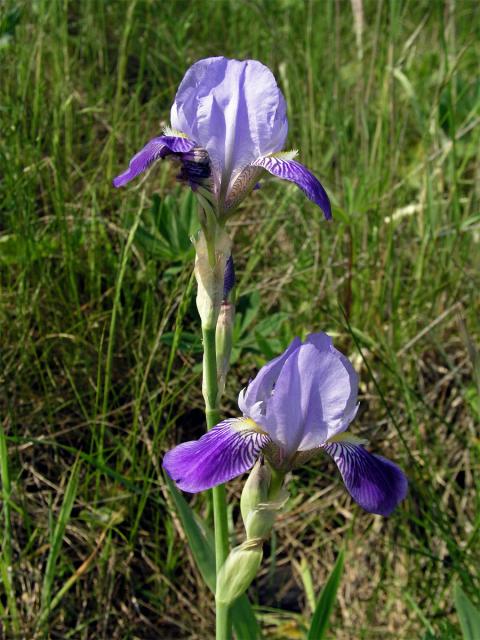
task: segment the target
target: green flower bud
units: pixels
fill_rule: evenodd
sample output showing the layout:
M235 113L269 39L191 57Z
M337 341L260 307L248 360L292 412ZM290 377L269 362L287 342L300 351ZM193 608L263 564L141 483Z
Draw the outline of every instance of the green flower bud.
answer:
M274 499L269 499L269 494L272 488L272 473L270 467L257 461L248 478L243 489L241 499L241 511L247 536L247 540L260 538L264 540L269 537L276 517L286 501L288 497L286 490L280 487L275 489L275 495Z
M251 511L244 522L246 532L248 540L259 537L264 540L269 538L277 513L276 509L272 510L265 506L261 505L261 506Z
M247 520L249 513L255 509L261 504L266 503L271 480L271 472L270 467L258 460L252 469L245 483L241 496L240 504L242 517L244 522Z
M217 578L216 595L217 602L223 603L229 605L245 592L255 577L262 561L263 553L262 547L263 541L257 538L245 542L231 551L221 568Z

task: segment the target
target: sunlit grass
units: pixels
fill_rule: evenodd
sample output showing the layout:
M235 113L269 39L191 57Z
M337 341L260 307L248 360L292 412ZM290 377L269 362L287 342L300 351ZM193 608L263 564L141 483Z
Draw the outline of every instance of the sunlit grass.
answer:
M348 2L283 0L243 2L204 0L184 2L57 2L7 2L0 8L0 125L1 410L8 457L2 455L2 543L0 616L9 638L19 624L26 638L45 629L51 638L210 638L213 619L212 603L187 551L177 519L171 514L160 468L162 452L172 443L199 435L203 428L200 382L200 342L189 251L168 255L177 231L160 226L168 248L154 253L147 235L157 233L155 193L172 195L170 217L180 215L173 202L188 208L192 203L175 182L175 168L166 164L123 191L113 191L110 182L137 149L165 125L177 85L191 62L210 55L259 58L273 69L289 103L289 144L323 181L334 203L334 221L330 223L293 188L268 180L231 223L239 279L235 361L223 405L226 415L236 412L236 395L256 367L281 350L296 333L328 330L361 372L361 410L351 429L405 468L412 482L408 501L388 520L365 514L350 502L332 465L321 459L296 474L291 484L292 508L280 519L264 569L250 594L272 639L298 638L304 617L310 616L299 567L304 559L318 594L340 548L346 548L345 568L331 633L335 639L416 638L447 640L460 634L451 596L455 581L479 604L478 440L480 367L478 354L480 90L478 80L480 8L473 2L363 2L363 31ZM67 500L73 476L78 484L70 513ZM208 516L208 506L201 495L195 505ZM135 223L144 235L131 236ZM239 482L229 487L238 496Z

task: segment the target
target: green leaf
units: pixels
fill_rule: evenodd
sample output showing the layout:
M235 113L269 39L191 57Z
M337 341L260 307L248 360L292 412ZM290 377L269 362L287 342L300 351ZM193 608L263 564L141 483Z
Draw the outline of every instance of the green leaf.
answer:
M203 579L211 591L215 594L215 556L212 541L213 536L207 528L196 516L182 495L177 489L169 477L165 474L166 481L178 515L181 521L188 543ZM261 637L259 628L255 615L246 595L243 595L234 602L231 608L232 620L237 637L243 640L256 640Z
M271 346L269 342L268 338L264 337L260 332L256 331L255 330L254 335L256 340L259 348L262 354L268 359L273 359L277 355L275 351Z
M464 640L478 640L480 637L480 612L474 605L463 591L459 585L456 585L454 589L454 599L463 635Z
M250 603L247 596L243 595L234 602L231 608L232 619L235 632L237 638L243 640L258 640L261 636L261 631Z
M307 640L324 640L328 627L329 619L335 603L336 595L342 574L344 561L344 552L340 551L336 563L326 583L323 588L317 603L308 633Z
M16 234L9 234L0 236L0 264L12 265L15 264L22 264L26 265L34 261L52 257L58 250L58 243L55 239L39 238L34 242L26 238L24 238Z
M202 529L192 510L182 495L175 486L170 478L165 474L166 481L177 512L182 524L188 543L203 579L211 591L215 593L215 560L214 551L207 537L205 529Z
M135 241L140 248L146 253L150 254L154 257L166 260L170 260L172 254L169 245L161 236L152 234L144 226L138 226L135 236Z
M144 253L155 258L171 262L187 262L192 260L195 252L190 239L198 228L198 223L195 198L191 192L187 191L176 196L168 195L161 199L156 193L152 198L152 207L143 214L144 224L140 225L136 233L135 241Z

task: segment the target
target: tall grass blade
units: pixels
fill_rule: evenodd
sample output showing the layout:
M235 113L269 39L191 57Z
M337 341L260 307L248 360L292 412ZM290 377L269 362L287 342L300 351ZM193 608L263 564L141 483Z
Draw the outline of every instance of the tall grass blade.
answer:
M344 553L342 550L339 554L333 569L326 583L323 588L317 603L308 633L307 640L324 640L328 627L329 619L335 603L338 588L343 571L344 559Z
M55 573L58 559L61 550L63 538L70 516L77 492L79 472L79 459L78 457L73 466L65 491L63 500L51 540L50 552L48 558L42 587L40 620L45 620L48 615L48 610L50 609L52 588L55 577Z
M18 613L16 602L15 591L12 578L13 574L12 569L12 535L10 515L10 504L11 488L8 458L8 453L5 435L2 427L0 425L0 461L1 495L3 508L4 524L2 546L0 558L0 574L6 596L12 627L15 634L19 634L20 630Z
M105 431L105 426L112 375L114 349L117 318L121 309L121 294L123 282L130 252L140 220L143 207L143 199L142 199L135 218L129 233L121 256L119 269L115 287L114 299L110 322L108 343L105 368L105 372L103 392L102 417L100 432L100 441L98 444L98 453L99 461L103 463L103 455Z
M478 640L480 637L480 612L473 604L458 584L454 589L454 596L455 606L457 611L464 640Z

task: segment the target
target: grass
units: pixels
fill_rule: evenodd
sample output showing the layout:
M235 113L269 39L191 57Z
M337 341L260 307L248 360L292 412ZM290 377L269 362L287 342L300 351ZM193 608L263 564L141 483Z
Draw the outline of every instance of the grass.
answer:
M113 191L111 181L143 143L160 130L186 67L209 54L259 58L273 69L288 101L291 145L322 180L334 203L334 222L329 225L295 187L272 181L251 196L231 224L240 286L235 361L224 399L224 415L234 415L236 395L255 369L302 332L326 329L352 358L361 374L361 409L353 430L408 471L411 492L405 504L388 521L363 513L350 502L331 463L317 459L293 477L291 507L280 519L261 573L250 593L268 638L299 638L310 612L302 581L307 566L317 596L341 549L345 549L345 568L330 636L339 640L409 639L442 640L461 637L452 597L455 582L479 605L478 441L480 366L478 351L480 86L478 80L480 7L471 0L382 2L177 0L173 2L88 0L23 2L6 0L0 8L0 121L0 267L2 540L0 616L3 637L78 638L210 638L213 621L212 601L194 566L175 515L170 512L160 462L165 448L203 432L200 374L201 350L188 245L190 198L174 181L175 169L166 163L124 191ZM193 502L208 517L208 505L201 495ZM233 499L238 499L241 481L228 485ZM181 216L185 226L176 230L167 221ZM151 236L164 238L161 252Z

